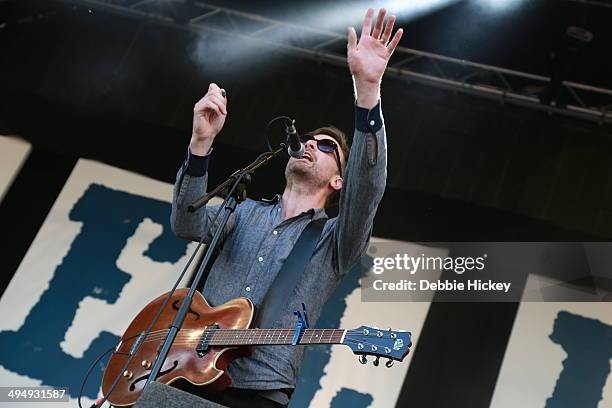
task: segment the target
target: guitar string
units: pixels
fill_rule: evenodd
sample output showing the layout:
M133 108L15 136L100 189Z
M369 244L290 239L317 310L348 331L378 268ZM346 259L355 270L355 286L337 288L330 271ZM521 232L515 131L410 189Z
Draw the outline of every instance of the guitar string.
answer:
M291 328L258 328L236 329L214 328L208 329L208 326L204 326L204 329L181 329L181 331L192 331L196 332L202 330L212 331L219 330L278 330L295 330ZM362 332L362 329L334 329L330 328L322 329L311 329L309 328L305 330L345 330L348 332ZM159 329L161 330L150 331L149 335L166 333L170 329ZM382 331L383 335L390 332L387 330Z
M202 331L201 339L192 339L193 335L185 333L177 336L175 342L188 341L193 341L198 342L205 341L238 342L244 344L249 344L244 342L245 333L251 338L257 341L275 339L280 342L282 336L286 341L286 338L295 334L295 330L291 329L216 329L214 330L208 330L205 335ZM344 332L342 329L307 329L313 331L302 334L302 338L311 341L317 336L319 342L328 341L332 341L333 337L341 337ZM361 342L371 344L362 338L363 335L361 330L346 330L347 341L356 334L360 334ZM157 337L149 337L142 343L165 339L164 335ZM393 337L384 335L378 338L384 339L393 339ZM196 329L188 329L195 331L199 331ZM317 344L316 342L311 344Z
M291 329L271 329L258 331L253 329L234 330L228 329L221 329L213 331L208 331L205 335L203 332L199 339L193 339L191 334L187 334L177 335L175 342L186 341L184 340L198 342L205 341L236 341L244 343L246 337L257 341L275 339L280 342L282 336L286 341L286 338L291 337L295 334L295 330ZM335 337L341 337L346 333L341 329L311 329L313 332L307 332L302 334L301 338L311 341L316 337L319 342L330 341ZM358 333L361 339L363 335L361 330L353 331L347 330L345 337L349 338ZM165 336L157 338L148 338L142 343L165 339ZM378 339L394 339L392 336L383 336ZM329 330L331 332L325 333ZM362 339L362 342L366 341Z
M236 339L226 339L228 340L220 339L214 341L222 341L223 344L210 344L211 346L220 345L243 345L247 346L251 344L272 345L269 343L259 343L259 341L266 340L270 339L253 339L253 343L246 343L239 340L239 343L235 344L231 343L231 341L236 341ZM174 342L174 344L181 345L196 345L200 343L200 341L194 340L179 340L181 341ZM314 343L299 343L302 344L328 344L324 342L331 341L338 342L341 340L342 336L336 336L325 340L320 340L324 343L312 342ZM286 341L290 341L287 336L282 340ZM300 338L300 342L305 339ZM276 341L282 341L280 339L276 339ZM289 345L292 343L288 342L287 345ZM282 345L286 343L282 343L278 345Z
M345 337L345 342L359 343L370 346L382 347L382 346L375 344L361 338ZM246 343L240 342L236 344L232 344L229 340L235 340L235 338L231 339L214 339L215 340L222 341L223 340L224 344L211 344L211 346L220 345L225 345L229 346L234 345L242 345L247 346L254 343ZM195 345L199 343L199 340L192 339L190 340L182 339L173 343L176 345ZM335 335L326 340L320 340L326 342L331 341L336 342L331 344L339 344L339 342L343 337ZM329 344L331 343L298 343L302 345L313 344ZM266 345L266 343L258 343L257 340L261 340L263 339L254 340L256 345ZM300 342L305 339L300 338ZM276 340L280 342L280 338ZM283 340L287 341L287 337ZM287 345L291 345L288 342Z
M272 336L293 336L295 333L295 329L224 329L220 330L195 331L195 333L181 333L178 337L186 338L187 337L194 337L194 335L199 335L200 339L207 339L212 338L216 339L227 338L238 338L247 336L251 337ZM343 335L346 331L343 329L308 329L309 331L302 333L305 335L320 337ZM148 336L145 341L152 341L161 339L167 337L164 335L159 336Z
M384 348L379 345L371 343L362 339L350 338L345 338L345 343L348 341L357 344L361 343L365 346L375 347L380 348ZM199 342L191 340L193 341L182 341L173 343L178 346L194 346ZM266 343L259 343L255 342L255 344L221 344L218 346L233 346L266 345ZM305 345L328 344L340 344L341 336L333 343L298 343L298 345ZM378 357L393 358L392 356L388 355L383 355L379 352L374 354ZM367 353L371 355L375 350L367 350L363 349L363 355ZM291 343L287 343L286 345L291 345ZM327 340L332 342L332 339ZM215 347L215 344L210 345Z
M370 347L374 346L382 349L384 346L379 345L358 339L351 338L347 339L345 337L345 340L356 344L360 343ZM176 345L187 346L194 345L198 343L197 341L182 341L173 343ZM245 344L242 343L238 344L222 344L219 346L248 346L251 344ZM312 345L321 344L339 344L337 343L298 343L298 345L303 345L314 344ZM253 345L271 345L264 343L256 343ZM371 352L375 350L362 350L365 352ZM289 343L285 344L279 344L282 345L292 345ZM215 347L215 344L210 345ZM388 356L382 356L385 357L390 357ZM340 339L336 340L339 341Z
M347 338L345 337L344 341L347 341L356 343L360 343L377 346L376 344L361 339L351 338ZM196 340L182 340L174 344L182 344L184 345L195 344L201 343ZM333 336L328 339L322 340L323 342L328 341L338 341L342 339L342 336ZM224 340L230 341L236 339L218 339L220 340L215 339L215 341L226 341ZM254 342L265 340L269 339L253 339ZM309 341L313 339L306 339L300 338L300 342L304 340ZM244 343L239 339L240 344L249 345ZM320 344L318 343L303 343L306 344ZM235 345L230 343L229 343L229 345ZM212 345L218 345L216 344L209 344ZM286 338L282 340L288 340ZM277 341L281 341L278 338ZM224 345L225 344L219 344Z
M254 335L258 334L257 331L262 330L260 331L266 330L269 332L283 330L291 331L295 331L295 329L276 329L272 328L270 329L203 329L183 329L176 335L187 336L191 336L195 334L205 335L212 334L222 331L225 331L229 333L239 333L247 331L254 334ZM165 334L169 331L167 329L165 330L161 330L165 333L159 333L152 335L151 334L147 336L147 340L162 338L165 338ZM344 331L344 329L306 329L309 330L340 330Z
M252 337L268 337L293 336L295 332L295 329L220 329L220 330L200 332L200 339L197 341L206 340L215 340L232 339L245 337L245 335ZM314 331L305 333L302 335L308 335L311 337L317 337L340 336L344 334L345 330L341 329L308 329ZM143 342L147 342L165 339L166 335L157 336L149 336ZM183 339L193 337L193 334L198 334L196 330L196 333L188 334L189 333L177 334L176 339L182 338Z
M296 329L280 328L270 328L268 329L191 329L181 329L177 335L177 336L191 336L194 334L207 335L220 335L215 333L217 333L234 335L235 332L240 334L246 332L255 335L259 335L279 331L285 331L289 333L294 333ZM321 335L327 335L326 331L339 331L344 334L345 330L347 334L363 334L362 330L352 329L305 329L309 332L314 333L317 331L322 331ZM156 331L160 333L153 334L149 334L146 341L154 340L162 338L165 338L165 334L170 330L167 329ZM386 333L389 338L393 338L388 331L382 331L383 335L377 338L387 338Z

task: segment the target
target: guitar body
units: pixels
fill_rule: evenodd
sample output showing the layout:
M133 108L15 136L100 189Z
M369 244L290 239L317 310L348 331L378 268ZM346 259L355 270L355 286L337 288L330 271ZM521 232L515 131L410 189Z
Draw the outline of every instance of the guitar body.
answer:
M237 298L217 307L211 307L199 292L196 292L184 322L171 348L156 380L162 383L175 385L180 388L197 386L204 393L221 391L232 382L225 371L232 360L249 354L249 349L245 347L210 346L201 357L196 351L195 345L200 339L205 327L215 325L222 329L247 329L253 320L254 307L251 301L245 298ZM108 400L114 406L132 406L140 396L147 380L151 368L166 337L167 331L189 289L177 289L156 323L147 339L143 341L134 357L126 369L122 368L129 357L129 353L141 333L145 331L157 313L167 294L161 295L146 306L134 319L124 334L119 348L112 354L103 377L102 390L105 397L116 377L121 376L119 381Z

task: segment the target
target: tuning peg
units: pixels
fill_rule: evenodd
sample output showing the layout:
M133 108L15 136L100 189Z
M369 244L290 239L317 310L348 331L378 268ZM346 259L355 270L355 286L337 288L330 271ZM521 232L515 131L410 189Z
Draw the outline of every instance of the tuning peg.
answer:
M366 363L367 365L367 360L366 356L362 354L361 356L360 354L359 361L360 363L365 365Z
M379 357L378 355L374 361L373 360L373 365L376 366L380 365L379 364L380 355Z
M385 365L387 368L391 368L393 366L394 362L392 359L388 359L388 360L385 364Z

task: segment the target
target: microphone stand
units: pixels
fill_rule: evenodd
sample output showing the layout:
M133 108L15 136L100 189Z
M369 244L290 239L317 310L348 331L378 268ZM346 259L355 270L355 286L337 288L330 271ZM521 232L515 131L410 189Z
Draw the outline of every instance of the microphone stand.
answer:
M204 275L213 254L219 242L222 233L231 215L235 210L238 204L246 199L246 187L251 181L253 173L260 167L266 164L287 148L283 143L278 149L261 154L255 161L243 169L236 171L225 181L213 190L187 207L189 212L195 212L220 192L231 186L223 204L224 213L220 223L207 247L205 255L191 284L190 289L181 304L170 327L169 332L152 367L144 387L143 392L157 377L180 328L184 321L197 288Z

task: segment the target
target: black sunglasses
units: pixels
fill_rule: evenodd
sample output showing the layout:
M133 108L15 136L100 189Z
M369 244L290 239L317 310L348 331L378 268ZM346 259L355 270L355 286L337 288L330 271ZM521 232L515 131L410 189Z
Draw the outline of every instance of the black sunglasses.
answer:
M330 153L334 152L336 159L339 171L340 177L342 177L341 163L340 156L338 150L339 150L338 145L335 141L328 139L317 139L312 135L304 135L300 137L301 142L305 144L307 141L312 140L316 141L318 149L322 152L326 153Z

